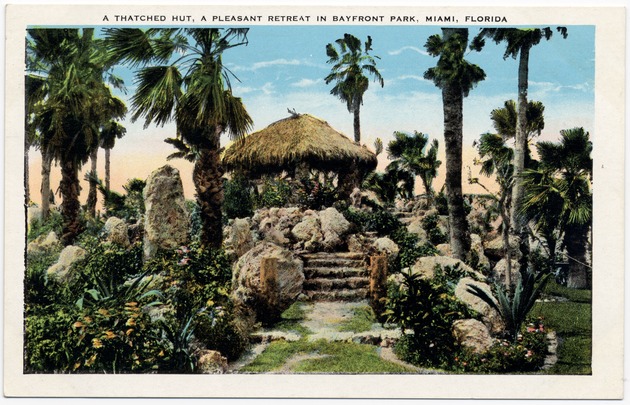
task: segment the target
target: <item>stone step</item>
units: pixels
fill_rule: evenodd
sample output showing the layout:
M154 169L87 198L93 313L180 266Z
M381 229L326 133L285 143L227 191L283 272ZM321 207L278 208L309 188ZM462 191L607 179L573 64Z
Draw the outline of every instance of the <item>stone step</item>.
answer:
M321 278L333 278L356 277L368 277L369 273L368 269L364 267L305 267L303 270L306 279Z
M364 254L359 252L319 252L317 253L306 253L301 255L304 259L308 260L313 259L341 259L364 260Z
M343 279L329 278L314 278L305 280L303 289L306 291L325 291L347 289L360 289L369 287L369 278L365 277L348 277Z
M323 258L317 258L315 259L307 259L305 262L305 267L363 267L365 264L364 260L355 259Z
M402 218L412 217L416 215L413 212L409 211L394 211L394 216L398 217L399 219Z
M367 298L369 294L369 290L366 288L359 288L361 289L346 290L320 291L305 291L305 295L312 301L358 301L363 300Z

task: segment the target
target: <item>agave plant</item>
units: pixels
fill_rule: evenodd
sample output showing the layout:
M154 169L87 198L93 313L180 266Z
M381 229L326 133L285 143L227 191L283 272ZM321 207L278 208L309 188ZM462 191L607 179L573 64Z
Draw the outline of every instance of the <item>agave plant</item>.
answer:
M496 298L476 285L468 284L468 292L480 298L490 306L499 312L506 325L506 332L511 338L516 339L520 329L527 316L544 288L549 278L550 274L536 276L531 271L521 271L521 279L517 283L513 297L509 295L501 284L495 283Z
M84 307L102 305L108 303L138 301L142 301L147 298L155 298L148 306L160 305L159 299L163 297L161 291L157 290L151 290L147 291L150 281L145 278L151 270L148 270L130 283L120 284L116 283L114 277L105 275L99 277L94 274L87 275L84 273L80 274L84 281L93 287L85 290L83 294L76 302L77 306L81 311Z

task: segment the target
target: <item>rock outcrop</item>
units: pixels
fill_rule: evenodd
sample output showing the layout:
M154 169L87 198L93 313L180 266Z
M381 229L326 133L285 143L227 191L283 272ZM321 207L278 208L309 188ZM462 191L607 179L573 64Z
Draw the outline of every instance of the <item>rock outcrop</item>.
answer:
M158 250L173 250L182 245L186 245L189 240L190 219L184 196L182 183L178 170L168 165L166 165L152 173L148 178L143 194L145 203L144 246L144 253L145 259L153 257Z
M79 269L77 268L76 263L82 260L86 257L87 253L83 248L71 245L65 247L61 252L57 263L48 268L47 272L48 276L55 279L60 282L71 284L75 282L78 276Z

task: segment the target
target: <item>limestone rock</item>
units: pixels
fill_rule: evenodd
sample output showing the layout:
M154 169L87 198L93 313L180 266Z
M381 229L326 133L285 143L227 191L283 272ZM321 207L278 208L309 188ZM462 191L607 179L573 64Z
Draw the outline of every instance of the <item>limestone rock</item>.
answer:
M507 262L505 259L501 259L495 266L492 271L492 275L497 283L502 285L506 285L507 271ZM519 262L515 260L511 260L511 283L514 287L521 279L521 275L519 270L520 266Z
M461 319L453 322L452 331L453 335L456 341L462 346L471 348L473 352L481 354L487 352L493 344L493 340L486 326L480 321L473 319Z
M414 274L419 273L425 278L430 279L435 276L435 270L436 266L444 267L447 266L454 267L458 265L460 269L464 271L465 273L481 280L485 280L485 276L471 268L463 262L461 260L450 257L442 256L428 256L419 258L411 268L411 272Z
M372 245L373 249L379 254L385 255L389 258L394 259L398 256L400 250L398 246L395 242L390 239L386 237L383 237L376 239Z
M467 306L481 314L483 323L487 326L491 333L496 334L504 330L505 325L499 313L493 308L480 298L468 291L469 285L474 285L487 292L492 297L490 286L485 283L477 281L471 278L465 277L460 280L455 289L455 296Z
M495 238L487 242L486 243L484 249L485 254L492 260L497 261L504 258L503 239L500 235ZM520 243L520 238L516 236L509 236L509 242L512 259L518 260L521 255L519 247Z
M254 242L252 233L250 229L250 223L248 219L244 219L236 218L233 222L229 230L229 243L232 249L238 257L242 256L244 254L254 246Z
M479 261L479 265L486 270L490 270L490 263L488 259L485 255L483 244L482 240L480 236L476 234L471 234L471 252L474 252L477 256Z
M320 241L324 238L321 232L321 226L319 220L317 216L312 215L303 217L302 221L297 224L292 228L291 233L298 241Z
M103 229L105 233L107 241L119 245L123 247L128 247L130 243L128 235L129 228L124 220L114 217L110 217L106 222Z
M30 226L34 221L39 220L42 218L42 210L39 206L33 205L34 206L29 206L27 210L27 224Z
M199 354L198 360L197 362L198 372L204 374L224 374L228 369L228 363L226 357L222 356L220 352L212 350L202 350Z
M302 291L304 281L303 262L290 251L274 244L265 241L258 244L244 255L233 265L233 298L238 305L244 305L254 310L258 319L272 319L277 317L295 301ZM274 258L278 260L277 266L276 297L270 297L265 294L261 281L261 263L263 258Z
M61 252L57 263L48 268L47 272L48 276L56 279L61 282L72 284L78 276L79 269L76 268L75 264L86 257L87 253L83 248L71 245L64 248Z
M324 237L323 242L324 247L330 250L334 249L342 243L342 237L346 235L351 229L351 223L345 219L343 215L333 207L330 207L318 213L321 226L321 231Z
M185 200L182 183L178 170L168 165L166 165L152 173L148 178L143 193L145 204L145 220L144 253L145 258L152 258L158 250L173 250L182 245L186 245L189 240L190 219Z
M420 218L416 218L418 219L415 219L407 225L407 229L409 233L412 233L417 235L419 240L418 244L422 245L425 244L428 240L427 234L425 230L422 225L422 221Z
M452 256L452 250L450 244L447 243L437 244L436 248L441 256L449 257Z
M59 246L59 240L55 232L51 231L46 235L41 235L34 240L28 243L27 248L27 256L31 256L45 253L49 252Z

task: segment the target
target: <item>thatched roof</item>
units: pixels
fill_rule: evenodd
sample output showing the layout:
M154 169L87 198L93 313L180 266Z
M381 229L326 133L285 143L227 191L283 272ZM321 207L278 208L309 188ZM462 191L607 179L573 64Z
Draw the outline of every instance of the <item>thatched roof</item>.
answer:
M361 170L370 170L375 168L377 164L376 155L364 147L358 146L345 136L335 130L325 121L307 114L295 114L290 117L275 122L263 129L247 136L242 140L234 143L226 151L223 158L223 164L227 170L242 170L255 173L271 173L286 170L293 170L299 163L305 163L313 169L337 171L347 167L354 159Z

